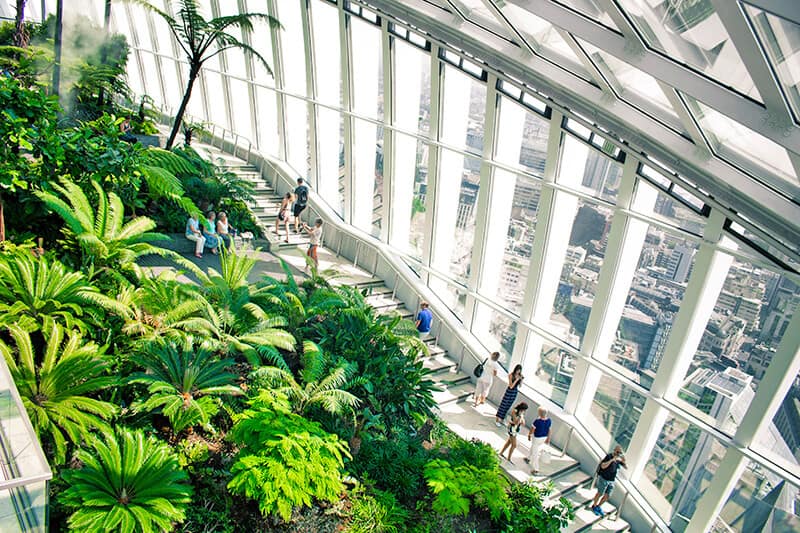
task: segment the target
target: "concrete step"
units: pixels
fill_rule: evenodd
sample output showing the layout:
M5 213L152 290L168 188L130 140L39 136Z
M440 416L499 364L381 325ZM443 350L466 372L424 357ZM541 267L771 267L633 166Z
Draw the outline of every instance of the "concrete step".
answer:
M366 297L366 301L375 309L394 309L403 306L403 302L400 301L391 297L391 293L386 294L371 294Z
M565 528L565 533L577 533L586 531L596 526L602 521L613 522L617 522L613 520L601 517L595 514L587 505L576 510L574 520ZM606 502L601 507L607 517L616 512L616 508L612 505ZM624 527L628 527L628 523L624 523ZM618 521L621 523L624 521Z
M554 487L554 491L547 498L555 500L579 488L591 486L593 477L581 470L577 461L576 466L567 471L562 473L556 477L551 477Z
M367 280L357 282L351 285L361 289L377 287L381 287L384 285L384 281L382 279L375 277Z
M433 397L437 404L441 406L452 403L464 402L473 393L474 387L471 383L464 383L447 387L441 385L438 386L444 390L433 393Z
M456 362L452 360L442 353L434 356L426 357L423 361L423 367L435 373L445 371L449 371L457 366Z
M447 351L443 348L441 346L430 343L426 343L427 345L430 356L433 357L441 355L446 355Z
M404 307L399 308L388 308L376 309L376 312L381 315L385 315L400 314L401 318L409 320L413 318L414 314L411 311Z
M457 371L454 368L449 370L443 370L431 376L434 382L438 384L442 384L451 387L463 384L470 384L470 378L467 374Z
M374 286L365 288L362 292L366 297L382 295L391 295L394 290L384 285L379 286Z

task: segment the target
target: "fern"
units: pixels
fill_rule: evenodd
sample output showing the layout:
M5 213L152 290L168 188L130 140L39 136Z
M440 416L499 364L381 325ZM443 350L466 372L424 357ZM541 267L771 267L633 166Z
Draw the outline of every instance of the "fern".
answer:
M235 424L230 433L232 440L242 447L231 470L233 476L227 487L232 493L256 500L263 515L279 515L285 522L291 518L292 509L297 506L311 506L314 500L336 502L343 491L342 471L345 457L350 458L346 444L335 435L326 433L318 424L291 412L286 396L268 390L262 390L258 396L249 402L251 407L235 418Z
M434 494L433 509L438 512L453 515L465 515L469 513L472 503L480 508L487 508L493 521L508 516L509 500L506 490L508 482L504 477L469 464L454 466L442 459L436 459L426 464L424 468L424 476L429 487Z

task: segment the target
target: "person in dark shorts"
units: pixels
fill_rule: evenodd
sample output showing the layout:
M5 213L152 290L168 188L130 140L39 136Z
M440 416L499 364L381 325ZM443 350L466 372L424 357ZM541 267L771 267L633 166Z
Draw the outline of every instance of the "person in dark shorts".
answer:
M309 190L308 186L304 182L303 178L298 178L297 181L298 186L295 188L294 193L295 201L293 211L295 229L295 233L299 233L300 223L300 214L306 207L308 202Z
M597 492L593 500L591 508L594 513L599 516L605 516L600 506L608 500L613 490L616 477L619 466L627 467L621 446L617 445L611 454L607 454L601 461L597 470Z

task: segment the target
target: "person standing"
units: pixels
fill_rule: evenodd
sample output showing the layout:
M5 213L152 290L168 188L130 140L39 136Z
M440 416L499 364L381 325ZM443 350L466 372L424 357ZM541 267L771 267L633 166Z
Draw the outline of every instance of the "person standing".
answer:
M429 304L423 300L420 304L420 310L417 315L415 325L418 332L421 338L430 333L433 318L432 313L429 309Z
M532 442L529 457L525 459L525 463L532 463L532 474L538 474L539 470L539 462L540 456L543 446L550 444L550 432L552 421L548 416L548 412L546 408L540 406L538 409L538 418L533 422L528 435L528 440Z
M294 189L294 195L295 201L293 211L295 229L295 233L299 233L300 219L300 214L306 207L308 202L309 190L307 185L305 185L303 178L298 178L297 181L298 186Z
M318 248L322 238L322 230L323 220L320 218L316 218L315 225L313 228L304 223L303 225L304 229L309 233L309 246L307 256L313 260L315 268L318 268Z
M518 364L508 376L508 385L496 414L496 426L500 427L508 411L515 401L518 391L518 387L524 378L521 373L522 365Z
M507 448L509 448L507 460L513 463L512 458L513 452L517 445L517 436L521 427L525 425L524 413L528 408L527 404L522 402L513 408L507 429L508 434L508 438L500 452L501 457Z
M283 223L285 230L285 237L284 242L289 244L289 222L291 205L294 197L292 192L287 192L282 200L276 221L275 232L280 236L280 224Z
M601 461L597 470L597 491L593 499L591 509L597 515L602 517L605 514L600 506L608 500L613 490L617 473L619 466L627 467L621 446L617 445L611 454L607 454Z
M477 380L474 395L474 400L473 407L476 407L484 403L492 385L493 379L498 373L500 366L498 362L500 356L500 352L493 352L484 366L483 372Z
M205 239L200 228L199 218L197 214L191 215L186 224L185 235L188 240L195 242L195 257L202 258L202 253L205 242Z

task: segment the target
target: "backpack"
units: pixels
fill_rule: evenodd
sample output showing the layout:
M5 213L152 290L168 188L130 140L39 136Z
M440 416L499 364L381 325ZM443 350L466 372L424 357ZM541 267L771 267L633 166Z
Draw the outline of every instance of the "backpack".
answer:
M478 378L480 378L483 374L484 370L484 366L488 360L488 358L481 363L475 367L473 371L473 375Z
M297 193L297 199L296 203L300 205L306 205L308 200L308 188L304 186L299 186Z

